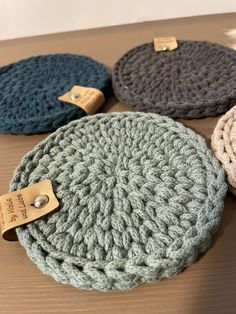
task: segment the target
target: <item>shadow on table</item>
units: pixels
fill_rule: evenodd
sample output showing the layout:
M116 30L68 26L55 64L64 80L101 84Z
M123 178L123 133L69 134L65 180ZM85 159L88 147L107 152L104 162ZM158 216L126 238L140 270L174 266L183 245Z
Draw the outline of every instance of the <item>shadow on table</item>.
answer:
M196 297L193 303L189 314L221 314L236 313L236 298L235 294L236 288L236 249L235 251L236 243L236 198L229 192L225 201L225 209L221 225L213 241L212 247L218 246L216 250L209 251L204 254L210 254L210 259L204 267L203 272L199 281L200 283L198 287L194 287Z

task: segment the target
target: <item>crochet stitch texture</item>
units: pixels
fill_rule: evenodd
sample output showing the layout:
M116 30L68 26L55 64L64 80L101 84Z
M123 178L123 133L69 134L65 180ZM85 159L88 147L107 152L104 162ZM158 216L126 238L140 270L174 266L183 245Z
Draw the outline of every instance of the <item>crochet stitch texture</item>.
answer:
M154 112L174 118L181 118L185 119L200 118L215 116L225 112L236 103L236 51L219 45L204 41L186 41L178 40L178 49L171 51L166 51L158 53L154 50L153 43L143 44L128 51L115 65L113 69L112 77L114 93L119 100L137 111L150 112Z
M211 239L219 224L227 185L224 181L224 172L201 137L189 129L167 117L151 114L127 113L98 114L74 121L56 131L25 156L15 172L11 185L11 190L16 190L45 179L50 179L60 204L58 211L25 226L17 228L17 234L20 242L25 248L30 257L44 273L52 276L59 282L90 290L94 289L105 291L116 289L127 289L145 282L151 282L172 276L195 261L198 256L209 247Z
M212 135L212 148L216 156L220 161L226 173L230 189L232 193L236 195L236 106L235 106L230 110L223 116L219 120L216 126Z
M74 119L81 118L87 114L77 106L61 102L57 98L69 90L75 85L79 85L96 88L100 90L107 96L111 87L110 77L103 65L86 56L67 54L53 54L28 58L0 68L0 133L24 134L41 133L53 131Z

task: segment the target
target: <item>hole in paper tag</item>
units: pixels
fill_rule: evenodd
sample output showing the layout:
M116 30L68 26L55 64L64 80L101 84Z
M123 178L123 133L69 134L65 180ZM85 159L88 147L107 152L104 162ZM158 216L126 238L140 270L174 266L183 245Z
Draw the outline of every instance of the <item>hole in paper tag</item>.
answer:
M18 239L15 232L15 228L23 225L33 221L46 215L54 210L59 206L59 202L53 192L52 185L50 180L45 180L38 183L34 184L22 189L5 194L0 197L0 223L3 239L10 241L14 241Z
M59 97L57 98L61 101L72 104L76 105L82 109L89 115L96 113L101 106L102 106L105 101L105 98L103 94L100 90L94 88L88 87L78 86L74 86L70 91Z
M159 52L163 51L174 50L178 48L178 44L175 37L157 37L153 39L154 45L154 47L155 51Z

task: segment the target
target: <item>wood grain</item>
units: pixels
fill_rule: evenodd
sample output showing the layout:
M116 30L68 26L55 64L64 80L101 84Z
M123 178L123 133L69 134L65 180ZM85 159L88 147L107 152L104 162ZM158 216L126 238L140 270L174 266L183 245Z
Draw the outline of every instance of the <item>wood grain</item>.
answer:
M29 259L24 250L18 242L12 243L0 240L0 313L27 313L90 313L103 314L114 313L131 314L178 313L182 314L229 313L236 313L236 300L235 296L236 286L236 202L234 197L229 194L226 199L223 221L210 249L194 264L176 277L153 284L147 284L126 292L114 292L108 293L84 291L57 283L51 278L43 275ZM236 14L227 14L148 23L94 30L77 32L0 42L0 60L2 65L32 55L62 52L84 53L93 56L111 67L117 59L130 48L139 43L147 41L157 35L174 35L180 39L204 39L228 45L224 30L235 27ZM0 194L7 192L14 169L24 154L31 149L47 135L24 136L0 135ZM208 119L181 121L206 137L208 141L218 118L208 118ZM129 110L124 105L119 103L113 98L103 107L102 112Z

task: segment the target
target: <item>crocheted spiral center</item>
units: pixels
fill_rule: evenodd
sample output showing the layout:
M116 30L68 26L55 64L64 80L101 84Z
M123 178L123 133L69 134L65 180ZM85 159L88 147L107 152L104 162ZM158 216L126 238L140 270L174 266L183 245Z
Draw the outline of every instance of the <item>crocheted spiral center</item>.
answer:
M48 224L51 230L47 235L48 239L58 250L92 260L110 260L155 253L161 257L170 257L166 250L172 242L183 236L190 227L196 223L196 205L201 206L206 190L204 169L193 147L180 139L178 135L160 125L157 137L148 131L156 126L151 122L139 129L139 140L135 142L136 127L134 124L131 130L128 126L129 122L124 120L117 123L109 126L94 133L87 127L82 131L76 128L74 138L78 137L83 139L78 145L77 141L72 141L70 136L63 141L63 151L58 145L56 155L54 150L53 157L49 152L51 167L56 170L49 170L52 178L57 177L58 188L57 193L59 198L63 199L64 208L46 223L38 222L39 228L43 233ZM35 171L49 158L44 156ZM153 143L150 148L148 142L150 138ZM58 178L58 171L63 172ZM197 195L193 202L193 194Z

